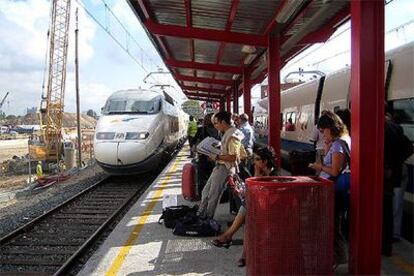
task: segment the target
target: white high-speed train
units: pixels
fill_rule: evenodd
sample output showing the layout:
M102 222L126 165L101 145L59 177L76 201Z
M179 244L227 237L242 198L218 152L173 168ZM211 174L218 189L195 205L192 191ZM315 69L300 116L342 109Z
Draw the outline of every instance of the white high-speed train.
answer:
M281 138L282 158L287 156L288 152L295 149L304 150L313 150L313 145L309 140L316 119L322 110L330 110L335 111L339 109L350 109L350 81L351 69L347 67L331 74L319 78L296 86L286 90L281 93L281 127ZM409 137L411 141L414 141L414 42L413 42L392 50L386 53L385 64L385 87L386 99L391 112L395 117L404 130L405 135ZM267 143L268 127L268 116L267 112L268 104L267 97L257 102L255 106L254 119L254 125L257 140L262 143ZM287 128L289 118L294 126Z
M168 93L170 86L162 89L152 90L138 89L124 90L113 93L107 100L102 110L102 115L97 124L94 142L94 152L97 163L106 171L112 174L137 174L153 170L158 167L165 157L175 150L185 139L188 116L183 112L178 104Z

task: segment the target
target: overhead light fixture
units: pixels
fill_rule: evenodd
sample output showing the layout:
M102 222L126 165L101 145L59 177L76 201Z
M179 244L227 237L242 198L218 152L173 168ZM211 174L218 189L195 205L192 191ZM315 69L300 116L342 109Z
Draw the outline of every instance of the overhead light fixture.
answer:
M249 45L243 45L242 49L241 50L242 53L248 54L252 54L256 53L256 47Z
M247 65L251 63L256 57L258 55L254 54L249 54L244 60L244 64Z
M279 23L286 23L288 20L301 5L302 5L303 1L301 0L287 0L287 1L282 9L278 14L276 17L276 21Z

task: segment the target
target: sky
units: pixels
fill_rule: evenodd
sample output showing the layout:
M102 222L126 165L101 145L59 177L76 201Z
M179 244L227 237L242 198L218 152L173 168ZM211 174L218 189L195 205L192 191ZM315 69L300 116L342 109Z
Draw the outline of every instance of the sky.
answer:
M125 0L72 0L72 13L70 26L65 104L65 112L75 112L74 44L75 10L79 6L79 48L81 111L92 109L99 112L107 97L117 90L149 86L142 81L149 71L155 71L158 67L165 68L161 60L142 27ZM50 4L49 0L0 0L0 80L0 99L7 91L11 91L9 97L2 109L7 114L25 114L27 107L38 107L40 103L45 65ZM350 33L348 24L337 31L335 39L322 45L315 45L289 63L281 73L282 77L290 71L295 71L300 67L306 69L316 69L328 72L339 69L349 64ZM414 19L414 0L395 0L386 6L386 31ZM414 23L391 33L386 41L386 50L411 41L414 37ZM258 97L260 88L257 86L253 88L252 97ZM105 27L118 42L114 41L95 20ZM117 21L112 12L127 30L128 34ZM129 50L130 55L120 47L118 43ZM176 97L181 100L183 95L177 91ZM108 5L112 11L106 9L104 3ZM84 8L96 19L87 14ZM148 79L153 83L155 79Z

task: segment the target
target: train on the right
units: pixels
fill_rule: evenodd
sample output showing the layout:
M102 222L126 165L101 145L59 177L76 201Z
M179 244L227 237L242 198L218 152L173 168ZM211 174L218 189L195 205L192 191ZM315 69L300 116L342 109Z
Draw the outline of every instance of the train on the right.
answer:
M289 157L293 151L310 152L314 150L314 145L310 140L312 130L322 110L350 110L351 102L350 97L351 87L350 83L351 75L351 67L347 67L327 75L321 74L311 81L303 83L281 92L281 153L282 165L290 163ZM389 111L395 120L403 129L406 136L414 143L414 41L389 51L385 55L385 80L385 97ZM405 172L406 189L404 195L403 237L413 243L414 201L414 154L405 161ZM257 144L267 144L268 126L268 98L263 98L254 105L253 118Z

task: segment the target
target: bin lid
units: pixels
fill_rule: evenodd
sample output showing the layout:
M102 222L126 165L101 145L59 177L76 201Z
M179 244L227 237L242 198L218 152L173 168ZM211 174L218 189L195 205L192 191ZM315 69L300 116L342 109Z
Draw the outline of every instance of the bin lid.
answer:
M247 179L246 182L248 186L257 185L261 186L265 186L284 185L288 184L289 185L295 185L295 186L299 185L322 184L332 184L333 182L329 180L316 176L265 176L263 177L252 177Z

